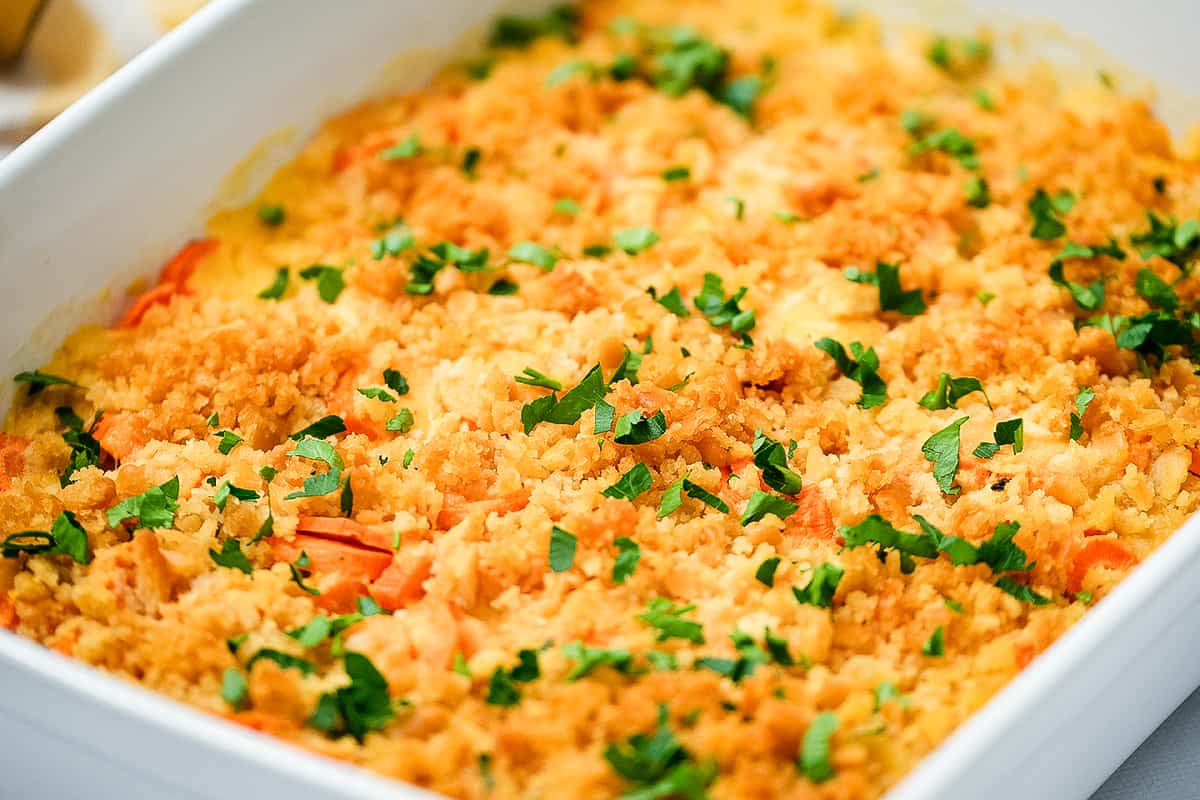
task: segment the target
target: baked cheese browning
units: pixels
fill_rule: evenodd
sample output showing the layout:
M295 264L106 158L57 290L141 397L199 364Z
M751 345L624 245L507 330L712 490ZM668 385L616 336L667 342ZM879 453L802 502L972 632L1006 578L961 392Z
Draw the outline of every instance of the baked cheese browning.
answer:
M424 92L365 103L330 121L249 207L218 214L110 328L83 327L23 384L0 440L0 624L63 653L260 732L456 797L878 798L1106 594L1200 505L1200 379L1196 375L1200 176L1196 154L1179 154L1149 106L1102 83L1080 88L1044 69L1016 76L993 66L988 36L929 35L887 46L876 22L807 2L603 0L498 22L486 54L447 69Z

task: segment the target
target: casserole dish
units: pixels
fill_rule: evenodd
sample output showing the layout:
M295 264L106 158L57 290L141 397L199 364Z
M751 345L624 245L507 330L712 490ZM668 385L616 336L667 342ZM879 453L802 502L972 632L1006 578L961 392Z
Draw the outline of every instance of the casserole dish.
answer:
M321 85L353 93L365 87L385 58L366 66L361 58L300 63L298 58L266 59L273 64L297 64L290 78L305 87L304 93L267 85L260 88L294 116L280 121L255 92L241 103L225 95L242 65L223 64L220 70L198 59L246 52L273 24L264 7L230 4L200 16L170 47L153 51L6 163L0 179L5 263L37 264L9 293L27 299L0 331L10 343L22 342L38 320L68 299L93 296L146 241L178 241L198 220L197 195L212 196L218 168L283 122L306 125L349 97L315 97L310 83L297 77L305 68L321 73ZM1052 723L1066 720L1072 730L1117 722L1090 701L1117 686L1137 686L1189 661L1184 636L1161 642L1177 612L1194 604L1195 594L1172 578L1189 559L1195 535L1188 526L1175 537L1104 604L967 725L903 785L893 796L986 796L1000 786L1006 794L1016 790L1011 775L1019 763L1029 796L1059 796L1091 788L1106 767L1090 771L1054 750L1054 762L1072 764L1070 775L1039 769L1030 756L1052 756L1041 740L1063 741ZM159 717L183 736L207 729L223 732L190 751L186 778L169 755L182 740L142 731L154 740L155 765L200 796L254 788L245 776L230 778L231 770L205 769L201 757L207 749L214 758L231 744L256 751L264 768L259 776L282 794L274 769L284 762L284 749L225 733L217 724L171 707ZM330 30L338 30L364 52L391 52L405 45L382 3L372 18L365 7L322 21L318 8L304 18L312 40L297 35L290 53L315 52ZM154 130L154 141L128 158L103 160L97 155L127 143L114 108L130 114L147 113L156 92L167 92L190 70L202 72L192 106ZM6 701L26 703L37 697L33 675L50 671L72 681L74 667L53 666L56 657L5 638L5 654L14 664L5 679L15 681ZM1144 700L1138 704L1138 719L1122 726L1131 738L1111 737L1107 756L1121 755L1195 683L1187 669L1173 669L1159 704ZM82 198L77 209L62 200L82 172L102 182L107 174L139 189L130 200L154 212L147 215L118 214L107 198ZM367 796L379 783L325 772L325 764L305 761L302 779L354 796ZM202 110L206 90L220 96L222 108L245 110L245 132L211 131ZM439 44L454 37L450 20L483 19L485 9L450 8L420 28L424 41ZM45 718L50 705L11 708L12 719ZM33 366L46 354L29 350L14 357L13 370ZM106 315L99 305L56 322L74 328L85 314ZM76 713L89 707L87 698L61 693ZM110 694L130 704L137 693L123 686ZM1153 665L1136 658L1149 645L1155 649ZM1067 681L1086 662L1086 681ZM88 736L94 748L119 738ZM54 343L66 330L39 331ZM146 253L147 263L160 262L162 253ZM1088 742L1089 757L1097 757L1097 746ZM193 146L198 156L182 158Z

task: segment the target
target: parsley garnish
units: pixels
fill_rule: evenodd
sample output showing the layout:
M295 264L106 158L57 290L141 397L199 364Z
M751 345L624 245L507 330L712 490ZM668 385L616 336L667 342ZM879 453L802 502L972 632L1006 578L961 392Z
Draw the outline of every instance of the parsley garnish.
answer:
M609 245L600 243L585 246L582 251L585 256L593 258L603 258L610 254L612 249Z
M1035 592L1029 587L1016 581L1008 576L1003 576L995 582L996 587L1023 602L1038 606L1051 604L1052 600Z
M609 380L609 386L625 379L632 385L636 385L639 381L637 371L640 367L643 359L643 354L635 352L626 346L622 360Z
M678 317L686 317L691 315L686 307L683 300L678 287L674 287L668 292L660 297L655 290L652 286L647 291L656 302Z
M389 694L387 681L366 656L355 652L346 652L343 659L344 670L350 679L349 684L320 696L316 709L308 721L309 725L335 737L350 735L361 744L367 732L383 729L394 717L395 711Z
M240 541L233 538L224 539L220 552L210 549L209 554L213 562L219 566L237 569L246 574L251 574L254 568L242 550Z
M802 588L793 587L792 592L799 603L824 608L831 607L834 594L845 570L833 563L824 563L814 568L809 582Z
M617 247L630 255L636 255L647 250L659 241L661 237L654 231L646 226L619 230L614 233L614 241Z
M956 159L964 169L973 170L978 169L979 162L974 141L964 135L955 128L947 128L925 135L909 144L908 150L909 155L918 156L931 151L940 151Z
M623 445L634 445L647 443L661 437L666 431L667 424L663 412L659 410L649 417L645 417L644 413L640 408L619 417L616 421L614 432L614 442Z
M386 390L376 387L357 388L357 393L369 399L373 399L388 403L397 403L396 398Z
M1079 390L1075 400L1075 411L1070 414L1070 440L1075 441L1079 440L1082 436L1084 432L1082 425L1082 419L1088 406L1095 397L1095 392L1089 387L1081 387Z
M541 372L530 367L526 367L521 375L514 376L514 380L518 383L557 391L562 389L562 384L558 381L553 379Z
M421 154L424 148L417 133L412 133L400 142L379 152L379 157L384 160L404 160L413 158Z
M680 165L671 167L663 171L661 175L662 179L667 182L677 182L689 180L691 176L690 167Z
M861 343L856 341L850 343L851 358L839 342L826 337L815 341L814 345L832 358L844 376L862 385L862 392L858 405L866 410L883 404L886 399L886 385L878 374L879 360L873 347L864 349Z
M612 571L612 578L614 583L622 584L631 576L640 560L641 554L639 545L628 537L619 537L614 540L614 544L618 549L618 554L615 559Z
M418 255L410 267L410 279L405 288L408 293L418 295L427 295L433 292L433 281L438 272L446 266L453 266L463 273L479 272L488 269L489 250L485 248L473 251L449 242L439 242Z
M1186 272L1190 271L1191 264L1200 252L1200 222L1193 219L1178 223L1173 217L1163 221L1153 211L1147 211L1147 218L1150 226L1147 231L1131 235L1130 241L1139 251L1143 258L1160 257L1172 262Z
M344 420L338 415L328 415L292 434L288 438L299 441L307 437L322 439L347 431Z
M468 179L472 181L477 178L477 169L482 157L482 152L480 148L472 146L465 151L460 165L461 169Z
M507 296L516 294L519 290L520 285L506 278L499 278L488 288L487 293L494 296Z
M220 485L214 494L213 499L214 503L219 510L223 511L230 497L233 497L240 501L251 501L259 499L259 495L257 491L238 487L233 485L229 480L225 480Z
M943 626L939 625L935 629L929 638L922 646L921 651L923 655L933 657L940 657L944 655L944 637Z
M752 446L755 466L759 468L764 482L770 487L783 494L794 495L800 492L802 485L802 477L787 466L787 455L781 443L763 434L761 430L756 430Z
M261 648L246 662L245 669L249 672L255 663L261 660L269 661L284 669L294 669L305 675L315 674L316 668L310 661L273 648Z
M248 692L248 685L241 671L233 667L225 668L223 673L220 694L224 701L236 710L242 708L245 704Z
M300 271L298 276L305 280L315 280L319 297L325 302L331 304L336 301L345 287L344 274L344 269L322 264L314 264Z
M726 299L722 278L715 273L707 272L704 276L701 292L694 298L693 303L715 329L728 326L732 333L741 335L743 343L748 346L753 343L748 334L756 325L755 311L748 309L742 309L739 304L748 291L747 287L741 287Z
M307 436L298 442L294 449L286 455L324 462L329 468L328 472L311 475L304 481L302 490L288 494L284 499L293 499L327 495L341 488L341 473L344 463L332 445L323 440Z
M379 261L383 259L385 255L395 257L400 255L406 250L415 246L415 239L410 228L402 222L397 222L386 232L384 236L371 242L371 254L374 260Z
M566 675L566 681L573 682L586 676L600 666L610 666L622 673L628 673L632 665L633 656L628 650L618 649L592 648L578 641L574 641L563 646L562 651L565 656L578 662Z
M823 711L816 715L805 732L797 765L802 774L815 784L823 783L833 778L836 774L830 759L830 742L839 725L837 714L831 711Z
M63 510L53 522L50 532L38 531L25 531L7 535L0 544L0 554L5 558L16 558L19 553L54 555L60 554L69 556L78 563L86 565L92 561L87 533L78 522L73 512Z
M144 528L171 528L174 524L174 515L178 508L179 482L178 475L158 486L150 488L141 494L127 498L107 510L106 515L108 525L115 528L123 521L132 518L138 519L133 530Z
M907 708L908 704L908 698L900 693L895 684L889 681L883 681L876 686L874 693L874 711L879 712L885 704L892 701L898 702L902 708Z
M996 107L993 99L990 93L985 88L977 88L971 92L971 97L982 110L989 111L995 111Z
M101 447L91 432L99 421L101 415L98 411L87 431L83 431L84 423L70 407L60 407L55 409L55 413L61 423L69 429L61 435L71 451L66 469L60 476L60 486L64 488L71 484L75 472L90 466L100 466Z
M493 47L526 48L540 36L558 36L569 42L574 42L577 38L580 19L578 9L571 5L564 4L555 6L541 16L522 16L510 15L500 17L496 22L489 40L489 45Z
M960 490L954 483L959 464L960 429L969 418L964 416L956 420L929 437L922 445L922 454L933 466L933 476L943 494L957 494Z
M1075 196L1068 191L1062 190L1052 197L1042 188L1038 188L1033 196L1028 202L1027 207L1034 220L1034 224L1030 234L1032 238L1043 240L1053 240L1066 234L1066 227L1060 218L1074 208Z
M558 573L564 572L571 569L573 565L576 551L577 539L574 535L557 526L553 526L549 543L549 564L552 571Z
M784 521L798 509L798 504L756 489L748 501L740 518L740 525L745 526L761 520L768 514L774 515Z
M942 410L948 408L957 408L957 402L967 395L977 391L983 395L990 409L991 406L981 381L976 378L967 376L956 378L952 378L949 373L944 372L939 375L937 387L933 390L923 395L919 402L922 407L932 410Z
M78 383L59 376L35 370L22 372L14 376L13 381L20 383L26 383L28 387L28 396L33 397L47 387L58 385L80 388Z
M214 433L219 437L218 450L222 455L227 455L239 444L243 442L242 438L234 432L227 430Z
M1064 275L1064 261L1071 259L1091 259L1103 255L1119 260L1124 260L1125 252L1119 247L1114 239L1110 238L1106 244L1090 246L1081 245L1069 240L1051 263L1049 270L1049 276L1054 283L1067 289L1078 306L1086 310L1096 310L1103 305L1105 297L1105 275L1086 286L1066 279Z
M776 572L781 560L777 555L766 559L760 564L755 573L755 577L759 582L768 587L773 587Z
M299 557L295 563L288 563L291 579L296 584L298 588L310 595L316 596L320 595L320 591L315 588L307 586L304 582L304 575L302 570L308 568L310 561L306 552L302 551Z
M637 615L637 619L656 629L656 641L663 641L673 638L678 638L699 644L705 643L702 625L697 622L683 618L682 615L695 609L695 604L682 605L678 606L666 598L656 597L649 602L647 611Z
M1173 313L1179 307L1179 299L1174 289L1166 282L1149 269L1141 268L1137 274L1135 281L1135 288L1138 294L1146 300L1150 305Z
M522 241L510 248L507 255L512 261L531 264L539 267L543 270L548 272L553 270L557 262L561 256L557 251L529 241Z
M1014 419L998 422L995 427L993 436L995 441L981 443L973 450L973 455L980 458L989 459L993 457L1002 445L1012 445L1014 455L1023 451L1023 418L1015 418Z
M582 212L582 207L578 202L570 198L559 198L553 205L552 210L556 213L571 216L577 215Z
M258 207L257 213L258 217L263 223L269 227L278 227L283 224L286 218L286 213L284 207L279 204L263 204Z
M415 423L415 418L413 412L407 408L400 408L393 417L389 419L385 425L386 430L404 434L410 431Z
M881 262L876 263L876 273L864 272L852 267L844 271L845 278L854 282L878 286L880 311L895 311L908 316L914 316L925 312L927 308L919 288L904 292L901 288L899 275L900 265Z
M987 180L980 176L973 176L968 178L964 185L964 192L968 206L981 209L986 208L991 204L991 199L989 187Z
M620 477L617 482L602 491L601 494L611 498L633 500L652 487L653 481L652 475L644 463L640 462Z
M660 704L656 731L653 735L639 734L630 737L624 745L609 744L604 751L604 757L618 774L632 784L633 788L621 795L628 800L650 800L657 798L677 797L686 800L704 800L707 796L707 788L716 777L716 764L711 762L697 765L690 754L677 740L669 727L667 706Z
M261 299L272 299L277 300L281 299L288 287L290 275L290 271L288 267L284 266L278 268L272 282L269 286L258 293L257 297Z

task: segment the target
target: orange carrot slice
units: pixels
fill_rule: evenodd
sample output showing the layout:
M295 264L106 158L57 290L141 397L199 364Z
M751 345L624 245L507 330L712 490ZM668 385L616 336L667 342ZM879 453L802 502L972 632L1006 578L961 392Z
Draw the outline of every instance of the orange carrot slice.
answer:
M1137 562L1137 558L1127 549L1115 541L1107 539L1093 539L1086 544L1074 558L1067 582L1067 592L1071 594L1078 593L1088 572L1093 566L1100 565L1110 568L1122 568L1131 566Z
M471 514L477 512L491 513L496 512L501 514L519 510L528 505L529 493L524 489L497 497L469 502L463 496L451 493L445 494L442 508L436 520L439 529L447 530L460 523Z
M396 558L369 587L371 596L386 610L393 611L420 599L425 594L423 583L430 575L433 562L432 554L414 559Z
M1190 460L1189 470L1192 474L1200 476L1200 447L1191 449L1191 462Z
M298 534L304 534L351 544L358 544L366 547L391 553L392 537L390 533L366 526L352 519L310 515L299 515L296 530Z
M20 474L24 467L24 452L30 440L23 437L0 433L0 491L10 488L12 478Z
M149 437L143 432L137 418L127 413L104 414L93 430L93 435L100 444L102 449L110 454L118 461L122 461L149 441Z
M836 531L830 510L819 487L810 485L803 488L800 494L794 500L798 505L796 512L787 519L788 531L802 538L829 541L833 541L836 535Z
M19 620L15 605L11 599L7 594L0 595L0 627L11 631L15 631Z
M116 326L121 329L130 329L138 326L149 309L158 304L167 304L176 294L187 293L187 283L200 261L217 247L217 241L212 239L202 239L189 242L165 264L160 273L158 284L137 298L132 306L124 314Z
M298 534L290 540L279 537L272 538L272 549L276 559L294 562L303 551L308 554L310 567L314 574L324 574L341 573L359 578L364 582L376 580L392 562L393 554L321 537Z

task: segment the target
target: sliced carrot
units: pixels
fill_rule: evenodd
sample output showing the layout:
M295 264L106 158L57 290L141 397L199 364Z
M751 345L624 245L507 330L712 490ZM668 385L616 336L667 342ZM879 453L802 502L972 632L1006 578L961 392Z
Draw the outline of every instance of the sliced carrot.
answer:
M393 538L391 533L367 526L352 519L335 517L308 515L299 515L296 530L298 534L307 534L315 537L330 539L341 542L361 545L390 553Z
M11 631L15 631L19 618L14 604L11 598L6 594L0 596L0 627Z
M397 557L369 587L370 595L385 609L391 611L401 608L423 597L425 593L423 585L431 573L433 557L430 553L418 558Z
M158 284L138 297L118 322L117 327L123 329L134 328L139 324L148 310L157 304L166 304L176 295L187 291L187 283L200 261L217 247L217 241L213 239L202 239L189 242L165 264L160 273Z
M828 541L834 541L836 534L835 525L829 508L819 487L810 485L803 488L799 495L793 499L799 507L787 520L787 530L801 538Z
M118 461L122 461L149 442L149 437L142 431L134 416L130 414L117 412L103 415L93 431L93 435L99 443L102 449L111 455Z
M367 586L380 576L392 562L393 554L343 541L299 533L291 541L278 536L272 539L272 552L277 560L295 563L302 553L307 554L309 566L316 587L321 593L313 598L318 607L337 612L351 611L357 597L368 593Z
M200 261L214 251L218 245L218 240L210 238L192 240L183 246L162 268L159 278L159 283L174 283L182 289L186 287L186 283L194 273Z
M296 724L291 720L281 715L268 712L251 710L240 712L221 714L222 717L244 727L259 732L279 736L296 728Z
M1189 472L1200 477L1200 447L1191 449L1191 459L1189 467Z
M359 412L356 400L359 396L356 387L360 385L355 370L348 370L340 376L334 388L328 404L330 411L342 417L348 432L362 434L373 440L381 437L384 432L384 426L370 417Z
M1015 659L1019 669L1025 669L1032 661L1037 653L1032 645L1026 644L1015 646Z
M20 474L24 467L24 452L30 440L23 437L0 433L0 491L10 488L12 478Z
M1071 594L1078 593L1089 570L1094 566L1100 565L1110 568L1122 568L1131 566L1137 562L1137 558L1127 549L1115 541L1107 539L1093 539L1086 544L1074 558L1067 584L1067 592Z
M438 529L448 530L461 522L473 513L481 512L486 513L496 512L501 514L519 510L528 505L529 491L521 490L493 498L475 501L468 501L463 496L451 493L445 494L442 508L437 517Z

